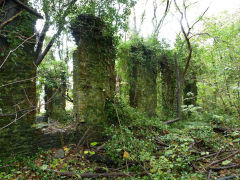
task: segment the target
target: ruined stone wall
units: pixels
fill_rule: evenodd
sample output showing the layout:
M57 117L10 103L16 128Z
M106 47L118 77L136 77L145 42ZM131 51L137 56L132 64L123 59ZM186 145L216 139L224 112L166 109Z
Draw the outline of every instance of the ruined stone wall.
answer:
M66 94L66 88L63 86L58 87L56 86L53 87L46 84L45 83L44 92L45 90L45 95L44 100L45 98L45 104L46 116L52 120L55 121L63 122L65 118L66 110L65 112L66 102L65 96Z
M160 67L161 76L162 86L162 111L165 116L170 117L174 116L176 113L176 74L174 69L174 65L168 62L170 61L165 58L163 58L163 61Z
M135 85L132 87L136 87L134 95L132 92L130 95L130 99L132 99L136 97L135 101L136 105L137 108L143 112L148 113L146 114L150 117L156 116L157 98L156 80L157 74L157 70L156 61L154 61L154 56L153 51L145 48L147 47L142 46L141 51L143 51L142 56L142 61L134 61L138 63L135 63L136 74L135 76L133 72L133 77L136 76ZM135 57L137 56L133 57L131 58L137 58ZM134 51L134 48L131 49ZM132 82L131 85L133 84Z
M145 113L150 117L156 116L157 98L157 86L156 82L157 74L157 64L156 57L153 51L140 42L136 44L132 44L129 50L125 51L125 55L120 58L120 61L124 61L124 63L126 67L122 67L122 71L127 74L126 79L127 83L129 86L129 100L130 106L136 108Z
M76 41L78 46L77 50L74 54L74 63L73 61L74 69L74 79L74 103L75 119L79 122L85 123L89 128L89 126L93 127L91 132L94 133L94 131L101 131L104 124L108 122L107 111L107 103L112 101L110 100L114 97L115 83L115 72L114 68L115 64L115 51L113 43L113 35L109 30L106 24L100 19L96 17L89 15L79 15L77 19L72 24L71 28Z
M32 151L32 147L34 143L34 131L32 127L35 121L36 93L36 67L34 63L35 58L34 53L35 39L32 38L17 49L10 55L3 66L0 70L0 128L12 123L8 127L0 131L0 157L5 157L11 154L27 154ZM32 36L34 31L35 20L28 12L23 12L20 16L3 28L6 33L0 37L0 42L3 43L5 48L1 48L0 65L2 64L10 50L15 48L24 41L21 39ZM0 18L4 22L4 18L11 17L10 14L15 14L20 11L17 6L12 7L12 1L7 1L3 9L7 15ZM12 122L16 119L16 120L13 124Z

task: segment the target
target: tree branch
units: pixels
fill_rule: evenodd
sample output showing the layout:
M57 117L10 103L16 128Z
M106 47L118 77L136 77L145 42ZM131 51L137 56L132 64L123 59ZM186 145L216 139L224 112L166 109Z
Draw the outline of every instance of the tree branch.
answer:
M185 67L183 73L183 79L182 77L183 81L189 67L192 56L192 51L193 51L190 40L192 38L190 37L189 36L193 28L201 19L206 13L208 11L209 7L205 10L199 18L195 21L191 27L189 26L189 22L188 22L186 14L187 12L187 7L189 6L186 6L185 1L185 0L183 1L184 11L182 12L179 7L177 3L176 4L176 0L174 0L175 5L178 11L181 15L181 19L179 21L181 28L181 30L184 36L185 40L186 41L189 52L188 51L188 56L186 60L187 61L185 65ZM186 30L185 30L183 25L183 21L184 17L187 24L188 29L187 33Z
M39 66L39 65L43 60L49 51L51 47L52 47L56 39L61 33L64 28L65 21L66 21L65 19L73 5L75 4L77 0L72 0L69 4L67 8L64 12L64 13L61 18L61 22L62 21L60 25L56 34L54 34L52 38L46 47L44 51L40 54L38 56L35 62L35 65L38 66Z
M0 70L1 69L7 60L9 56L21 46L26 42L35 36L35 34L34 34L30 37L29 37L26 39L14 49L12 50L10 50L10 51L6 57L3 62L0 66Z
M19 11L19 12L12 16L12 17L5 21L0 24L0 30L6 25L10 22L12 21L20 15L23 11Z
M139 173L133 172L126 173L124 172L114 172L110 173L97 173L93 174L89 173L79 174L78 175L82 177L80 178L96 178L109 177L107 178L116 177L124 177L140 175L146 175L146 172ZM66 176L70 177L77 176L77 174L73 172L69 172L53 171L56 173L62 176Z
M42 31L39 36L37 44L36 52L36 56L39 57L39 54L40 56L42 50L43 44L46 34L46 33L48 30L50 26L49 21L49 17L48 13L45 13L46 19L46 21L42 30Z
M164 14L163 16L158 23L155 28L154 33L154 34L158 35L161 27L163 23L165 18L167 15L168 11L170 8L172 1L173 0L169 1L171 0L167 0L167 2Z

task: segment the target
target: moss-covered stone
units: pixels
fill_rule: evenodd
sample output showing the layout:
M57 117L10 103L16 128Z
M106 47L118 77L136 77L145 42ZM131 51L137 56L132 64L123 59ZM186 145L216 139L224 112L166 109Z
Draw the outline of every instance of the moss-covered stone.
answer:
M74 76L74 93L73 91L74 99L74 109L75 119L81 124L86 124L87 127L92 126L92 134L96 130L95 137L99 138L102 130L102 126L108 122L106 102L114 97L115 83L115 50L113 40L113 36L111 32L104 22L99 18L95 17L91 15L85 15L83 14L78 16L72 24L71 28L77 44L78 48L74 55L74 63L73 61L74 69Z
M32 38L14 51L11 54L3 66L0 70L0 128L7 126L6 128L0 130L0 157L6 157L12 154L26 154L31 153L34 142L34 130L32 127L35 121L36 95L36 67L34 63L35 58L34 51L35 40ZM24 41L18 36L16 36L16 32L23 37L29 37L33 35L34 31L35 20L28 12L23 12L20 16L3 28L5 29L5 35L0 37L0 41L5 47L1 48L0 65L3 63L9 51L15 48ZM6 19L12 13L14 14L20 11L15 5L13 9L7 7L12 6L12 1L6 1L4 12L5 10L7 14Z
M52 120L55 121L63 122L65 120L66 114L66 109L65 111L66 103L66 98L65 100L66 92L66 87L62 86L58 88L59 87L56 87L48 86L46 83L44 88L45 94L45 104L46 116Z
M130 49L121 50L124 55L120 55L120 59L122 66L121 70L125 75L125 80L129 87L129 100L130 106L136 108L145 113L150 117L156 116L157 98L157 86L156 82L157 74L157 59L155 54L153 50L144 45L144 42L138 41L130 45Z
M161 79L162 87L162 111L165 116L170 117L174 116L176 113L176 74L174 65L170 62L170 60L165 57L163 57L160 64Z

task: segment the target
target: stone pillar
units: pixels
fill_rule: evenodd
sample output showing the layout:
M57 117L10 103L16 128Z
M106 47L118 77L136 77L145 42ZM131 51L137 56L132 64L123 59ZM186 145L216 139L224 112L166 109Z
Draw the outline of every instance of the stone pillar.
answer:
M160 64L160 68L162 85L162 110L164 115L168 117L173 116L176 114L177 110L176 106L177 104L176 99L177 101L176 86L176 73L174 68L175 68L173 64L169 63L169 60L165 58L164 57Z
M74 53L74 60L73 65L74 73L73 71L74 91L73 93L74 97L74 106L75 118L78 122L92 127L92 132L97 131L101 131L103 124L108 123L107 111L108 103L110 103L114 96L115 84L115 68L114 70L115 62L115 49L113 43L113 36L106 24L99 18L89 15L82 14L77 17L71 26L72 32L78 46L78 49ZM95 136L96 137L101 135L99 133Z
M27 41L13 52L7 59L5 63L0 70L0 128L7 126L6 128L0 130L0 159L11 155L12 154L27 154L32 151L34 140L34 130L32 127L35 121L36 97L36 67L34 64L35 57L34 55L35 37ZM4 27L6 37L1 36L0 39L0 66L3 62L10 51L23 42L23 40L8 32L14 33L18 28L18 33L25 37L33 36L35 21L31 15L25 11L23 13ZM0 18L6 20L21 10L16 5L12 9L13 1L6 1L5 7L6 15L4 15L6 19Z
M52 86L45 84L44 90L45 92L45 98L44 96L45 103L45 107L46 115L49 119L50 120L61 122L62 122L65 120L66 112L65 108L66 106L66 101L65 97L66 93L66 87L64 87L64 85L59 86L61 87L53 86Z
M122 71L127 74L126 79L127 83L129 86L129 102L131 106L145 113L150 117L156 116L157 98L157 85L156 81L157 75L157 64L156 57L153 51L147 48L141 41L136 44L132 44L130 49L126 51L121 60L126 67L122 67Z

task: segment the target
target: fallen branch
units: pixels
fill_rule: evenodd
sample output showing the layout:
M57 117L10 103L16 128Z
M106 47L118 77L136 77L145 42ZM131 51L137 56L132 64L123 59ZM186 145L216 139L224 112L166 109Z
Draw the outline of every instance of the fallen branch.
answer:
M105 145L106 147L106 143L103 144L97 147L95 152L97 152L104 148Z
M230 169L236 168L240 168L240 165L239 164L236 164L227 166L219 167L211 167L210 169L217 171L221 170Z
M91 128L89 126L88 128L85 132L81 139L79 141L76 148L77 150L78 151L81 145L85 139L86 136Z
M156 143L157 144L161 146L168 147L169 147L169 145L163 142L158 139L155 139Z
M225 180L232 179L236 178L236 175L230 175L232 176L228 176L216 179L217 180Z
M126 173L124 172L120 172L104 173L95 173L93 174L89 173L77 174L73 172L68 172L54 171L54 173L56 173L62 176L72 177L75 176L83 178L96 178L109 177L107 178L116 177L122 177L133 176L142 175L146 175L146 172L139 173L133 172Z
M223 151L214 153L201 157L196 160L196 161L200 161L206 158L212 157L213 156L218 155L219 152L219 154L227 152L233 152L228 150L227 151Z
M214 154L210 154L199 158L195 161L200 161L206 158L207 158L217 155L219 153L212 153Z
M164 122L164 124L170 124L176 122L180 120L180 118L178 118Z
M211 166L217 164L226 160L234 156L240 152L238 151L237 151L232 154L222 159L215 161L214 161L208 165Z
M211 180L212 170L213 169L210 169L208 175L207 180Z

